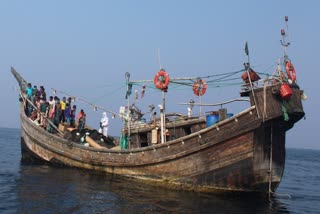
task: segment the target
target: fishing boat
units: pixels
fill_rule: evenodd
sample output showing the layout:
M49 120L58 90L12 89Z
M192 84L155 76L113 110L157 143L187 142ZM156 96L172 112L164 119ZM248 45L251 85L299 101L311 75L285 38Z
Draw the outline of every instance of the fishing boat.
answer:
M285 56L279 61L273 74L269 74L263 79L255 72L248 61L238 78L243 83L239 90L240 98L212 104L198 103L192 101L179 104L191 106L189 114L169 113L165 101L170 85L177 83L188 82L187 86L193 90L195 96L201 98L207 91L209 83L205 81L205 77L189 78L172 78L164 69L160 69L151 81L162 93L162 103L159 107L159 118L154 112L155 106L150 106L150 111L154 116L148 121L142 119L143 114L133 105L129 105L121 110L117 116L124 121L119 142L114 138L110 138L115 146L105 146L94 140L87 134L83 135L84 141L88 141L89 146L64 136L71 131L57 129L56 133L51 133L34 123L26 114L26 104L31 102L25 94L27 82L13 67L11 71L19 84L21 100L20 110L21 126L21 146L23 159L31 158L49 163L103 172L139 180L147 184L162 186L167 188L207 192L227 192L232 191L273 193L281 182L284 171L286 152L285 144L287 131L305 115L301 100L306 96L297 84L296 73L292 62L288 57L285 51ZM194 115L191 111L194 106L209 106L213 108L217 106L225 106L229 103L248 101L248 107L238 113L230 114L226 108L204 112ZM140 81L130 81L128 74L126 74L127 95L130 96L132 84ZM289 43L283 43L286 50ZM246 44L246 53L249 59L248 49Z

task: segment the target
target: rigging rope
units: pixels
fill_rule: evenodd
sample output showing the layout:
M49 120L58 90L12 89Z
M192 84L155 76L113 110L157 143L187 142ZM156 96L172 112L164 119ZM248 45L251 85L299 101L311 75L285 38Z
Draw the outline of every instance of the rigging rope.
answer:
M96 110L96 109L100 109L112 114L115 116L117 116L121 118L121 116L119 114L112 111L108 109L104 108L100 106L94 105L94 104L87 101L81 98L74 96L62 91L54 89L53 87L52 90L56 91L54 92L58 92L60 93L68 96L74 98L72 99L76 99L82 102L87 104L92 107Z
M176 78L171 78L170 80L170 84L171 90L175 88L178 88L180 86L192 87L195 81L200 78L202 79L206 79L207 87L210 88L237 86L241 86L243 83L240 77L238 76L234 77L234 75L236 75L247 70L243 69L240 70L231 72L215 74L211 75L194 77ZM131 84L137 86L148 85L148 88L150 88L154 89L153 80L140 80L138 81L130 81ZM270 76L270 74L269 73L261 72L255 72L258 74L262 76ZM265 71L270 69L276 63L272 63ZM173 87L175 84L177 87Z

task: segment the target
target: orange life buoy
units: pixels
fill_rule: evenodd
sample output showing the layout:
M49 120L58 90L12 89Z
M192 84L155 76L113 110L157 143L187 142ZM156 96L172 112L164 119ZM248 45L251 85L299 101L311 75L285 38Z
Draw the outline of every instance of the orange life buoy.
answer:
M154 79L154 83L155 87L161 90L165 90L167 89L169 84L170 78L167 72L163 69L162 69L155 75Z
M290 61L287 61L286 64L286 72L288 76L289 80L290 78L293 83L294 83L296 79L296 73L295 69L293 65Z
M200 79L196 81L193 85L192 89L195 95L197 96L201 96L205 94L207 87L207 85L205 81L201 79Z

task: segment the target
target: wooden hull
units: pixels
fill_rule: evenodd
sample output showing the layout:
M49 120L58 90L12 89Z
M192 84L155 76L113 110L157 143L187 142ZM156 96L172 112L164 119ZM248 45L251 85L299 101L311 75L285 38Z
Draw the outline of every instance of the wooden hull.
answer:
M131 130L132 148L123 150L116 150L105 148L86 147L75 142L68 141L56 134L51 134L34 123L25 115L23 102L20 107L21 129L21 148L23 160L32 159L54 164L58 164L85 169L99 171L122 176L139 179L146 183L155 184L169 188L210 192L225 191L274 192L282 179L285 165L285 132L304 116L299 87L295 84L291 85L292 95L289 100L283 100L279 94L279 83L243 93L241 95L250 97L251 107L242 112L211 126L207 127L204 119L194 119L184 118L180 121L166 124L169 133L174 134L173 138L162 144L152 144L158 141L150 137L153 133L154 125L139 126ZM19 84L23 93L27 82L12 68L12 72ZM141 148L142 144L147 146Z
M299 89L293 87L294 94L291 101L296 103L293 108L286 106L291 119L284 122L279 98L272 94L273 88L267 89L268 100L267 108L261 108L260 93L266 93L266 91L255 91L258 107L254 106L241 113L214 125L162 144L157 144L146 147L123 150L101 149L79 145L47 132L33 123L25 116L23 106L21 106L22 150L25 158L30 156L50 163L59 164L91 170L95 170L142 180L147 183L163 186L169 188L209 192L226 191L239 191L264 192L275 191L282 178L285 165L285 132L292 127L295 122L302 118L304 114L301 103Z

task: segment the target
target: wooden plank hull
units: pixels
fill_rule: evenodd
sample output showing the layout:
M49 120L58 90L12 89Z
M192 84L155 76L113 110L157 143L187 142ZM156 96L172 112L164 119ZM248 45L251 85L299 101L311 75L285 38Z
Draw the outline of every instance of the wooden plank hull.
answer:
M50 134L31 122L23 113L21 114L22 128L22 145L25 151L35 157L50 163L59 164L110 173L139 179L149 183L176 189L182 189L211 192L222 191L243 191L268 192L270 184L273 192L281 181L284 169L285 157L285 128L281 128L282 119L274 119L264 123L261 118L256 118L256 109L252 108L238 118L232 118L227 121L194 133L188 136L171 141L164 144L159 144L149 147L118 151L107 149L88 148L72 142L67 141L55 135ZM272 165L270 174L270 164L271 144L273 148Z

